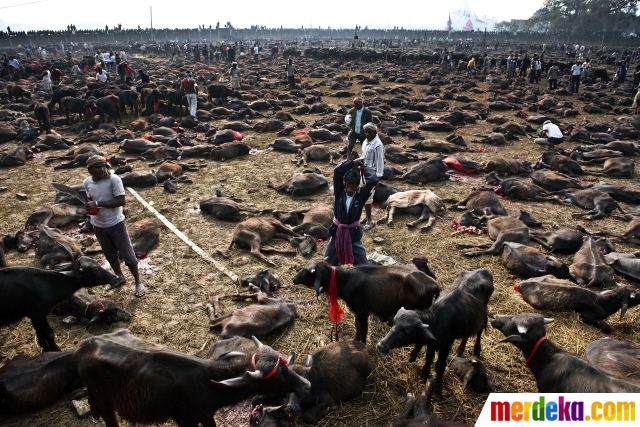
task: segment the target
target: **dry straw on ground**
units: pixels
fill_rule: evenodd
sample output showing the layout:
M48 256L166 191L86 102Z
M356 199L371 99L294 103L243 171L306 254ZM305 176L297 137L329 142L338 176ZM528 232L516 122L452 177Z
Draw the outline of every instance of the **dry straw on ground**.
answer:
M109 332L118 327L128 327L135 335L189 354L199 354L220 336L209 331L205 305L218 295L224 310L231 310L239 305L226 296L243 290L192 251L164 227L160 243L145 262L155 268L152 274L143 276L148 295L141 299L134 298L131 282L116 294L95 287L96 295L115 299L134 315L130 323L113 326L92 326L88 331L81 325L63 326L60 316L50 315L60 348L71 349L88 336ZM266 187L267 180L281 184L299 169L290 161L291 155L269 151L261 151L241 159L222 163L206 161L204 169L190 174L195 184L181 186L176 194L166 194L161 187L137 190L142 196L207 253L219 260L241 278L266 267L242 249L234 248L230 260L220 259L215 250L227 250L234 224L215 220L197 211L198 201L212 195L217 189L233 194L256 207L282 210L306 207L318 202L333 203L329 190L297 201ZM379 225L365 234L364 243L368 252L382 252L405 264L414 253L427 255L442 287L450 285L458 272L464 269L488 268L494 275L495 292L489 304L490 314L500 314L533 311L512 288L519 280L505 271L497 255L467 259L455 245L462 242L489 243L489 237L455 233L449 224L461 213L453 209L437 220L429 233L405 228L408 217L398 214L395 228ZM367 346L375 367L360 398L343 404L320 422L319 426L389 426L401 410L407 393L419 394L423 387L417 373L424 362L424 351L416 363L407 363L409 349L397 349L386 355L379 354L374 345L390 328L372 316ZM280 298L297 303L299 316L294 324L267 337L264 341L282 351L304 355L331 341L332 325L327 315L328 305L324 298L316 299L312 290L292 285L291 279L307 260L298 255L294 257L272 256L277 266L269 269L289 288L277 292ZM87 174L85 168L56 171L44 164L40 154L37 159L20 168L0 170L0 182L9 189L0 195L0 233L12 233L21 228L27 216L35 207L52 204L54 193L47 183L53 180L73 184L80 183ZM499 343L503 336L490 328L482 337L482 354L492 383L500 392L532 392L536 390L535 382L520 353L511 345ZM487 396L461 392L461 382L448 370L445 375L444 401L432 407L434 413L447 420L463 420L473 426ZM548 329L549 338L565 349L582 355L588 343L603 336L601 332L580 322L576 314L542 313L557 320ZM7 426L92 426L97 423L92 418L78 419L71 409L69 399L64 397L54 406L37 412L2 418L0 424ZM0 329L0 349L10 357L22 353L33 355L40 352L30 322L24 321ZM580 209L545 203L527 203L503 200L510 213L524 208L549 227L554 223L568 225L576 223L570 214ZM477 161L486 161L495 156L516 157L535 161L543 149L525 137L502 147L464 154ZM463 199L474 186L483 184L483 177L473 176L461 182L450 181L426 185L442 198ZM621 322L611 317L614 338L637 341L637 330L634 324L639 310L633 308ZM247 425L249 406L245 403L236 407L220 410L216 418L220 426ZM247 131L245 143L263 150L275 137L275 133L259 134ZM394 66L379 64L363 64L350 71L338 70L340 74L378 74ZM612 218L584 224L592 230L622 231L625 224ZM150 213L128 196L128 222L150 217ZM472 134L488 134L492 126L487 122L461 128L458 132L470 141ZM341 340L354 336L354 320L348 309L340 328ZM33 251L22 255L12 252L7 258L10 265L33 265ZM337 107L349 107L350 99L324 96L323 100ZM472 94L480 101L487 102L486 82L478 82L482 91ZM588 116L588 120L614 122L614 116ZM328 178L333 169L327 164L314 163ZM413 96L423 96L424 86L402 85L413 89ZM110 144L102 147L105 154L115 153L118 145ZM393 137L397 144L408 145L413 143L404 137ZM27 201L17 201L14 194L21 192L28 194ZM618 251L629 252L636 250L627 245L617 245ZM441 134L422 132L425 138L442 138ZM300 117L309 125L320 116ZM305 70L310 63L302 58L297 65ZM142 161L135 164L137 170L149 169ZM354 83L350 89L355 95L362 87ZM634 180L610 180L636 186ZM374 209L374 219L383 216L382 210ZM318 89L327 95L332 90L322 85ZM579 123L584 117L576 117L565 122ZM384 243L373 243L373 237L382 237ZM276 242L276 247L287 248L286 242ZM333 142L331 148L340 148L343 142ZM282 65L275 62L270 66L278 71ZM304 78L313 85L321 79ZM384 81L379 85L388 87L396 84ZM505 117L515 118L512 112L504 112ZM15 147L10 142L1 149ZM452 107L463 103L449 101ZM560 257L567 263L572 257ZM415 187L397 183L406 188Z

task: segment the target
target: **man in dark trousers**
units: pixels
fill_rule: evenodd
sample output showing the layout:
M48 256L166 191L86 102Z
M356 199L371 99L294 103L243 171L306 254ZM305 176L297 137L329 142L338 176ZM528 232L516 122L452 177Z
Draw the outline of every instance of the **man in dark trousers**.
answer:
M121 268L118 256L118 251L135 280L135 297L141 297L145 295L145 288L140 280L137 260L126 228L123 207L126 203L125 192L122 181L118 175L111 174L107 167L106 162L103 156L93 155L87 161L88 172L92 175L85 179L83 185L86 192L92 200L84 204L91 215L90 220L105 257L115 273L120 279L118 284L109 288L122 286L126 281Z
M344 161L334 169L333 181L334 189L334 215L333 224L329 230L330 238L324 256L328 263L332 265L341 265L350 264L359 265L368 264L365 249L361 240L363 232L359 221L365 204L372 190L377 184L379 179L373 169L365 165L362 159ZM364 175L365 184L361 186L362 175Z
M345 121L350 129L348 136L348 158L357 141L362 142L366 141L366 136L364 133L363 126L368 123L373 122L372 114L370 110L363 105L363 100L360 96L353 99L354 107L350 110L345 118Z

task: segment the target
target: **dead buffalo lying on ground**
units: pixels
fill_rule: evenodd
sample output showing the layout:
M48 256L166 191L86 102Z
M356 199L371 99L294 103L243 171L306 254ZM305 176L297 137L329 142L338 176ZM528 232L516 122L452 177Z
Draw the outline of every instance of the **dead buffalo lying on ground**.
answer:
M640 383L640 372L637 367L640 366L640 351L633 343L626 341L619 341L607 337L591 342L587 347L585 351L585 356L587 360L604 372L614 377L633 382Z
M494 240L494 244L466 244L458 243L456 247L465 249L470 248L483 248L484 250L467 252L463 255L473 257L488 254L499 254L503 249L505 242L513 242L525 245L529 245L529 229L523 222L516 218L508 216L490 216L487 225L487 232L490 238Z
M510 159L499 157L487 162L483 169L488 172L494 172L498 177L503 178L508 176L521 175L528 175L533 171L531 162L517 159Z
M54 166L54 169L60 169L77 167L86 166L86 162L90 156L96 155L105 156L97 147L92 144L82 144L61 156L50 156L45 159L45 165L56 160L71 160L70 162Z
M293 160L299 167L302 162L306 168L308 160L317 161L329 161L329 165L333 165L335 160L339 159L344 156L342 153L320 145L313 145L308 147L304 148L300 154L296 156L299 160Z
M252 285L256 286L260 291L270 296L272 292L276 291L282 288L286 288L286 286L280 282L277 278L270 274L268 270L265 269L258 272L258 273L242 278L240 282L242 286L247 286Z
M283 213L275 211L273 213L278 216L283 223L293 226L293 231L297 233L311 236L325 240L328 240L328 230L332 223L334 214L333 211L333 206L326 204L320 204L306 209L301 209ZM302 223L299 223L299 216L302 216Z
M308 170L302 172L294 173L290 179L281 185L276 187L269 180L267 186L281 192L290 193L291 197L300 196L305 196L310 195L326 187L328 188L329 182L318 168L312 171Z
M496 194L518 200L545 201L556 200L556 198L540 187L534 184L529 184L526 182L513 178L509 178L502 181L500 181L495 191Z
M280 250L270 247L264 245L272 239L277 238L283 239L290 241L295 237L300 237L290 229L286 227L276 218L249 218L236 226L233 231L233 235L229 249L230 250L234 244L251 250L251 254L263 261L271 265L275 265L272 261L265 257L262 251L272 253L276 253L288 255L295 255L295 251L286 250Z
M266 211L250 208L242 205L230 198L216 195L215 196L201 201L199 206L201 211L215 216L217 219L227 221L240 221L240 212L243 211L254 213L263 213Z
M562 191L560 196L556 196L557 200L567 205L575 205L585 209L589 209L588 212L572 214L575 217L584 217L590 220L601 218L617 209L624 213L618 204L608 193L591 188L582 190L570 189Z
M447 173L447 168L441 156L437 156L424 162L417 164L399 178L410 183L419 185L431 182L436 182L449 179L450 177Z
M387 220L387 224L391 227L394 223L394 215L396 212L401 213L407 213L420 216L417 220L407 223L408 227L412 228L421 223L427 221L427 224L422 227L420 231L425 231L429 229L435 220L435 216L437 212L446 209L442 201L436 194L429 190L409 190L411 191L399 192L390 195L385 204L387 212L385 216L377 221L378 223Z
M27 160L33 159L33 153L28 147L24 146L20 146L8 152L0 154L0 167L8 167L23 166Z
M224 143L217 146L210 152L210 159L218 161L224 161L233 159L237 158L241 156L248 155L251 149L248 145L238 142L231 143Z
M603 288L607 288L616 284L615 270L607 264L604 258L604 253L611 252L613 248L607 240L603 239L597 241L594 237L588 236L584 241L581 247L574 255L573 262L569 268L573 278L580 286L597 286Z
M59 231L43 225L40 229L36 251L36 255L40 262L45 267L55 267L61 264L65 264L73 262L82 255L81 247L77 241L60 233Z
M561 280L549 275L541 277L529 279L518 284L514 289L521 293L523 299L535 309L557 312L567 312L571 311L579 313L582 321L600 329L605 333L611 333L611 327L604 320L621 309L620 320L627 310L640 304L640 293L631 286L620 286L614 289L598 293L576 285L566 280Z
M86 219L88 214L84 207L69 205L65 203L51 205L51 208L38 208L30 214L25 223L25 229L29 229L34 230L43 225L47 225L52 228L59 228L64 227L72 223L79 223Z
M297 316L295 304L287 303L280 299L268 297L266 293L260 292L256 292L258 293L242 296L242 298L251 298L256 303L236 310L225 315L219 315L216 311L215 307L209 312L214 314L210 318L210 329L222 328L221 337L225 339L236 336L245 337L254 336L258 338L266 335L275 330L292 322Z
M89 294L87 290L83 288L76 292L71 296L54 307L52 313L59 315L71 315L77 318L83 318L89 321L85 326L85 329L95 323L103 323L108 324L123 321L129 321L131 318L131 314L123 309L116 303L110 300L98 299L93 295Z
M384 147L384 156L387 161L400 164L406 163L412 161L420 160L422 158L420 156L410 153L400 146L396 145L388 145Z
M0 414L16 413L44 408L54 403L64 395L83 386L77 371L76 364L73 359L74 349L63 352L49 352L30 357L24 354L20 354L6 362L0 370Z
M550 274L561 279L570 279L570 272L568 266L554 257L546 255L537 249L523 244L512 242L506 242L503 247L502 258L502 263L508 271L522 278L526 279Z
M607 176L621 178L632 178L635 172L635 161L636 160L624 157L619 158L612 158L605 160L601 171L589 171L590 174L598 176Z
M160 228L158 223L153 218L146 218L128 225L127 228L136 257L140 259L145 258L154 246L158 243L160 236Z
M156 142L151 142L144 139L126 139L120 144L119 149L129 154L141 154L157 148L167 147L164 144Z
M498 198L494 193L492 188L478 188L480 189L475 189L463 200L456 204L457 209L465 209L472 212L477 215L507 215L508 213Z
M531 176L533 183L548 191L558 191L573 188L581 189L586 187L580 183L580 181L563 174L549 170L537 170L532 173Z

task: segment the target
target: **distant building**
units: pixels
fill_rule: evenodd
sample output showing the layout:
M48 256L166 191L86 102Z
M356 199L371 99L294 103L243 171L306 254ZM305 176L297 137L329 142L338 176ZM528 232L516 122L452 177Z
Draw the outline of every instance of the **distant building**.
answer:
M466 0L463 0L457 10L449 14L449 19L445 27L445 31L463 31L465 32L477 30L484 31L485 27L488 31L492 31L497 22L497 18L482 16L478 16L475 12L471 11Z

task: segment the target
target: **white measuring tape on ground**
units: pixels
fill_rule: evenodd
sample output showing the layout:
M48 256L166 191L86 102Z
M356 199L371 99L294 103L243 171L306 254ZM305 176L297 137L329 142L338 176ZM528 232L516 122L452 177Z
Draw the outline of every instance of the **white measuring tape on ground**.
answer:
M179 238L204 259L215 266L220 271L236 282L239 280L238 276L207 254L176 227L165 217L161 214L140 196L136 191L129 187L125 188L142 204L152 213Z

